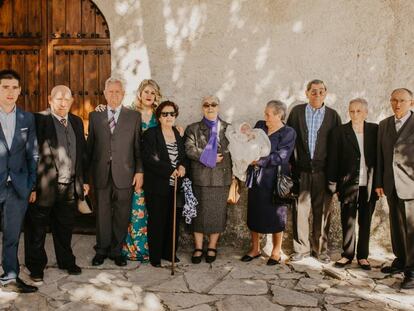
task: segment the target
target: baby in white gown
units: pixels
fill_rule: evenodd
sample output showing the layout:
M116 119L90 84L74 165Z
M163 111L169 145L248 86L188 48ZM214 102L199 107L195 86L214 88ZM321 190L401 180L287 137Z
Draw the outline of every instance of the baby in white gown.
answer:
M228 126L226 132L226 136L229 141L229 145L228 148L231 154L233 166L232 170L234 175L241 181L246 181L246 172L247 168L252 162L269 155L271 150L271 144L269 139L265 132L261 129L255 129L250 126L250 124L244 122L237 126Z

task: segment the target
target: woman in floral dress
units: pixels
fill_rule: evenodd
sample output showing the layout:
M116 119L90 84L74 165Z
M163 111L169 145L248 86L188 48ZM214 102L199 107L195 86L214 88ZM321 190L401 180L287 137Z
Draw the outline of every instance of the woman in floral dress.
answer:
M122 255L131 260L144 262L148 261L149 257L147 237L147 222L148 216L145 204L144 192L142 189L141 193L134 192L132 202L131 217L126 238L122 248ZM153 80L147 79L142 81L138 88L137 97L134 104L136 110L140 111L142 118L142 130L143 132L149 128L156 126L157 124L154 111L160 101L161 95L159 85Z

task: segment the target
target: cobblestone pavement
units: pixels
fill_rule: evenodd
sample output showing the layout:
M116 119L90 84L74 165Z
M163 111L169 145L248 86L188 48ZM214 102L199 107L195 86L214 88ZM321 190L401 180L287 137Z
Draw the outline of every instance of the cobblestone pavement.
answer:
M95 237L75 235L73 243L78 264L84 269L80 276L69 276L65 271L57 270L50 235L47 240L47 253L51 254L44 281L38 284L40 292L33 294L19 295L8 291L4 288L0 289L0 310L132 310L153 311L157 310L218 311L230 311L327 310L414 310L414 291L403 291L398 288L403 275L386 276L379 271L384 259L391 260L390 254L375 253L371 260L374 267L372 271L362 271L355 263L347 269L336 269L330 265L323 265L310 257L298 263L287 263L271 267L266 265L267 258L263 257L248 263L242 263L239 259L242 254L238 249L221 248L216 261L211 265L204 263L195 266L189 262L189 252L179 252L180 262L177 266L175 276L171 275L169 263L164 262L164 268L154 268L148 264L129 262L125 268L118 268L109 259L99 268L91 267L90 262L94 254L92 248ZM22 267L21 277L30 283L26 269Z

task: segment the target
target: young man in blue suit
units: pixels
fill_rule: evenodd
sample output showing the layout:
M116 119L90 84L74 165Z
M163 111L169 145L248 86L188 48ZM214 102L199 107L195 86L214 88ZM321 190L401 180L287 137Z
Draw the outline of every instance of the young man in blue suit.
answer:
M4 272L0 277L1 286L7 287L22 293L28 293L37 291L37 287L27 285L19 278L18 245L21 228L29 200L35 201L31 193L36 181L36 172L38 156L34 117L31 113L23 111L15 105L21 91L19 74L12 70L0 70L0 208L3 237L2 265Z

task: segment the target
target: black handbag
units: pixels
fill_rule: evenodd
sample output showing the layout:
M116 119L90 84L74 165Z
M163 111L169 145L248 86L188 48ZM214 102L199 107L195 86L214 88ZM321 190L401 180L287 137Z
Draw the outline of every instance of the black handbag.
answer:
M292 193L292 189L294 184L293 179L289 176L285 174L283 174L281 170L281 166L279 164L277 171L277 175L274 193L275 198L278 199L290 199L293 197Z

